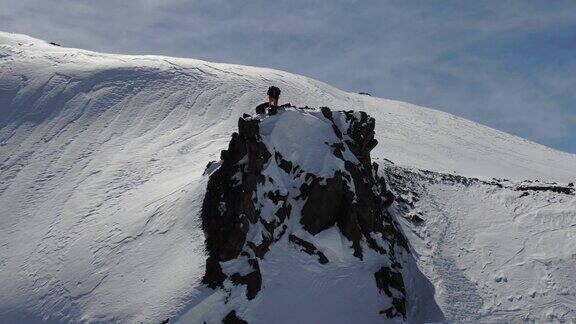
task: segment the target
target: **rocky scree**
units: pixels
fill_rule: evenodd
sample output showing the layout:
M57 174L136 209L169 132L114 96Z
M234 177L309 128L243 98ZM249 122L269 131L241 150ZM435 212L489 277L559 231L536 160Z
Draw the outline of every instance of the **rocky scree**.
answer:
M275 242L287 239L295 249L311 255L321 264L325 265L331 262L313 243L306 240L306 235L312 236L335 226L349 241L354 255L360 263L368 250L382 256L383 265L374 275L375 284L380 292L389 298L392 306L380 311L383 316L390 318L406 318L405 292L400 263L397 258L397 253L408 253L407 242L387 210L393 199L383 177L378 176L378 165L371 162L370 152L377 144L374 135L375 120L363 112L345 111L334 112L326 107L316 110L287 107L278 111L274 116L260 115L254 116L244 115L238 122L238 132L233 134L227 150L223 150L219 161L210 163L207 168L209 179L201 216L205 233L208 256L203 283L214 289L223 289L230 295L232 290L241 285L246 287L246 297L248 301L254 299L263 287L260 263L265 261L265 256ZM302 169L297 158L292 160L270 144L261 132L262 122L272 123L283 117L286 112L305 114L329 125L337 140L323 143L329 147L330 159L341 161L328 177ZM233 260L243 263L242 271L226 269L223 264ZM225 317L227 321L244 321L234 312Z

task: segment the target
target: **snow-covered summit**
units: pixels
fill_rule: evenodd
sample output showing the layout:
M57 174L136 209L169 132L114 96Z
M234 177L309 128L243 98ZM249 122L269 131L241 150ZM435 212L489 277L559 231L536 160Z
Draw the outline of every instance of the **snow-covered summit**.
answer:
M423 304L405 302L407 290L412 294L415 286L420 286L420 291L431 290L431 284L413 273L417 271L405 239L398 226L386 209L392 202L384 178L377 175L377 164L370 161L370 152L377 144L374 138L374 119L364 113L334 112L327 108L316 110L283 107L272 115L245 116L239 120L238 133L233 133L228 149L221 152L221 161L208 165L209 180L202 210L202 220L209 256L203 283L214 289L195 302L181 320L185 322L217 322L235 319L251 323L288 322L348 323L355 320L365 322L443 319L438 309L422 319L414 314ZM426 307L433 309L434 302L429 301Z

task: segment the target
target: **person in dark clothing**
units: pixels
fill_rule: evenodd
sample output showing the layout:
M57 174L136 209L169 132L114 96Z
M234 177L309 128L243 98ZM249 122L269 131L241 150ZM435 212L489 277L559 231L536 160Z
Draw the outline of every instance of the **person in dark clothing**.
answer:
M278 107L278 103L279 97L281 92L279 88L274 86L272 86L268 88L267 96L268 94L268 102L263 103L257 106L256 109L256 113L261 114L267 113L265 112L268 107L270 115L274 115L277 111Z

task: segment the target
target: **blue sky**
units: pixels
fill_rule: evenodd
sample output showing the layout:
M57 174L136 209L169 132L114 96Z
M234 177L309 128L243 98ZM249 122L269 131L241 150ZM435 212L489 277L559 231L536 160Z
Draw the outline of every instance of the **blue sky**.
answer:
M255 1L109 0L105 1L71 0L0 0L0 30L23 33L67 46L117 53L160 54L276 68L312 77L349 91L365 91L377 96L405 101L449 112L561 150L576 153L576 5L576 1L338 1Z

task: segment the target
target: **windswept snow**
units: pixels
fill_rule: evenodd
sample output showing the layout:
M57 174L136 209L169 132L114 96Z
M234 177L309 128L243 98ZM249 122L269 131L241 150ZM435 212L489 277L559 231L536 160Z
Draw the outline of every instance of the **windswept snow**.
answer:
M114 129L133 132L132 137L151 132L177 131L186 126L196 128L187 137L193 137L208 127L213 139L227 139L238 117L243 113L253 113L253 108L264 99L265 90L271 83L282 87L282 101L298 106L328 106L334 110L362 110L377 119L376 132L380 144L374 153L402 165L443 172L454 172L465 175L519 179L536 179L565 182L573 181L576 175L576 155L555 150L466 120L446 113L401 102L343 92L328 85L308 78L275 70L168 57L113 55L52 46L42 41L19 35L0 33L2 125L10 126L3 138L12 133L25 133L32 126L36 131L53 132L60 129L50 125L67 127L78 118L86 122L115 119ZM226 146L220 141L220 148ZM27 120L30 124L22 125Z
M281 119L273 118L269 118L264 120L261 125L261 132L270 151L275 151L281 153L284 158L290 161L294 161L305 171L325 178L332 177L335 171L343 169L344 161L332 158L330 144L340 142L334 133L331 124L321 117L322 115L320 111L307 112L298 112L289 110L282 113ZM347 154L352 158L357 162L353 155Z
M260 103L269 84L282 88L282 101L299 106L328 106L335 110L364 110L376 119L376 134L379 144L371 155L388 159L402 166L488 178L535 179L568 183L576 181L576 157L445 113L400 102L347 93L305 77L275 70L157 56L112 55L59 47L22 35L0 33L0 321L71 321L158 322L183 312L191 300L206 293L198 283L204 271L204 239L198 216L207 179L201 175L208 161L217 160L220 150L225 148L240 116ZM552 241L563 242L565 251L573 250L573 202L547 202L546 197L534 201L513 198L477 187L474 192L443 192L441 187L429 189L448 205L429 205L431 222L426 229L462 236L463 244L452 247L431 235L430 244L455 265L465 288L483 281L494 294L493 300L478 307L475 298L488 296L471 290L471 314L508 313L515 320L521 309L548 310L547 305L573 304L573 274L562 271L574 263L573 254L553 249ZM296 152L294 147L283 146L282 134L287 131L302 146L314 144L306 129L292 128L288 119L281 129L271 129L271 143L288 152ZM458 305L450 306L453 294L439 282L439 299L445 301L447 315L461 314ZM443 259L429 259L431 277L440 279ZM498 233L511 238L498 253L490 246ZM301 150L312 168L318 152ZM472 259L481 261L480 268L463 270ZM467 254L453 249L483 247ZM462 232L459 221L472 221ZM554 307L550 316L561 313Z
M402 222L414 250L418 256L420 268L436 285L436 298L446 318L459 322L485 321L490 323L521 322L568 322L576 320L576 230L576 195L542 191L517 190L520 184L508 181L496 182L486 182L473 180L468 184L443 180L439 175L410 172L392 167L387 171L409 180L403 180L415 193L414 206L410 214L417 214L425 221L415 224L406 220ZM410 200L412 195L408 194L406 198Z

